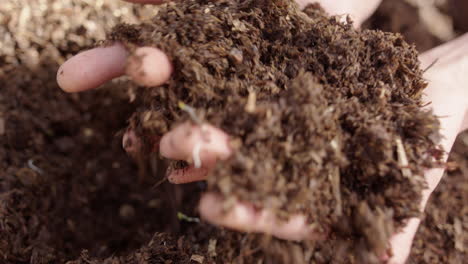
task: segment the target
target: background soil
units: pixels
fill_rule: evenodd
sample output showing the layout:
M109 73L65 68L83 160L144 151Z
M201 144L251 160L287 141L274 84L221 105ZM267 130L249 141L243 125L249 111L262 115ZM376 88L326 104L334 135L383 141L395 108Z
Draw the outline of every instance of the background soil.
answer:
M255 236L244 236L176 219L176 212L167 213L170 204L179 204L178 209L189 216L193 213L190 209L196 200L176 194L176 200L161 201L157 192L169 192L184 193L180 189L148 188L153 179L139 180L137 167L132 164L121 148L118 131L125 126L126 118L134 109L123 89L127 85L125 78L114 82L112 90L103 88L97 91L76 95L68 95L61 92L55 83L55 73L59 65L68 57L104 38L105 32L121 20L132 23L154 15L156 9L129 5L117 1L71 0L12 0L0 5L0 260L4 263L61 263L76 259L76 263L99 263L95 259L107 258L108 263L139 263L149 259L155 263L163 263L170 258L174 263L199 262L202 254L206 259L226 259L246 261L261 257L266 264L272 261L265 252L275 257L275 247L288 247L294 261L294 255L304 254L297 244L275 243L266 251L262 246L263 237ZM427 211L414 243L410 263L460 263L467 258L468 236L468 206L465 202L468 198L468 134L459 136L452 158L455 162L454 170L445 177L430 200ZM386 29L405 32L402 28L411 29L415 22L394 22L406 16L389 16L383 8L369 23L369 27L400 25ZM439 37L425 45L419 37L413 39L422 51L445 40ZM418 28L427 34L423 39L434 39L434 35L426 24ZM187 236L178 238L159 233L169 230L174 233L183 232ZM386 13L389 18L386 23L379 24L377 15ZM203 189L203 185L195 184L184 187L197 191ZM452 37L464 30L461 24L456 24ZM321 248L315 246L315 260L320 261ZM239 244L256 244L258 248L239 248ZM441 5L441 13L450 12L449 5ZM230 247L230 251L218 251ZM170 215L170 220L161 215ZM166 223L181 223L174 226ZM216 236L218 240L209 239Z

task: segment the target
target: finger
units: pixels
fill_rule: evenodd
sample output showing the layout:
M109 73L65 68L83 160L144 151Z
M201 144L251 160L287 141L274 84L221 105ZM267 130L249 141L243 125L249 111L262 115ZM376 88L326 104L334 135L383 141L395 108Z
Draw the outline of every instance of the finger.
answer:
M168 181L174 184L182 184L206 179L207 174L215 165L217 160L226 158L230 155L230 151L228 148L229 154L221 154L217 151L211 152L214 155L208 155L203 154L199 156L202 167L198 168L192 165L188 166L187 168L170 170L168 172ZM122 146L130 156L136 159L143 150L143 145L142 141L133 130L129 129L124 135L122 141ZM227 142L226 136L223 132L221 135L216 136L221 131L213 127L209 126L208 131L208 135L214 135L212 139L216 142ZM156 151L155 147L161 145L162 149L166 150L166 144L168 136L170 137L178 133L170 134L170 133L164 137L163 143L159 143L159 137L153 137L158 140L150 144L154 146L150 148L150 152ZM175 156L171 156L173 149L168 153L164 151L163 156L169 157L178 160L184 160L183 156L178 156L177 152ZM192 153L192 161L193 159L193 150L184 150L182 147L182 151L189 151ZM213 147L207 147L208 151L213 150ZM174 140L180 140L176 135ZM197 133L197 127L193 130ZM199 147L203 147L203 145L199 143ZM200 141L204 141L207 139L203 139ZM189 158L184 159L189 161ZM180 149L175 151L181 151ZM184 126L181 127L185 129ZM204 147L203 150L205 154ZM190 129L190 125L188 129Z
M60 68L57 75L57 82L62 89L67 92L79 92L95 88L117 77L122 76L125 72L137 83L144 86L158 86L166 82L169 78L172 72L172 66L167 56L160 50L156 48L146 47L138 48L133 55L129 58L127 64L128 53L124 47L120 44L116 44L112 46L92 49L81 53L73 57L63 64Z
M125 73L125 65L128 54L125 48L120 44L116 44L108 47L95 48L78 54L67 61L59 68L57 75L57 81L60 87L66 92L79 92L95 88L114 78L121 76Z
M204 180L208 174L215 165L218 160L225 160L231 155L232 151L229 145L229 136L221 130L208 124L198 125L188 121L178 126L163 137L160 143L160 154L165 157L176 160L183 160L193 164L186 168L169 171L168 179L171 183L180 184Z
M298 241L312 239L316 240L326 238L306 223L306 217L302 215L291 216L289 220L285 222L278 220L274 213L266 209L260 210L256 210L252 205L245 203L237 203L230 209L226 213L223 207L223 203L221 197L212 193L208 193L203 195L200 201L199 211L202 218L213 224L244 232L252 232L269 234L282 239Z
M161 155L167 158L177 160L183 160L195 164L195 167L200 167L205 163L213 163L217 160L226 160L231 154L231 149L229 145L229 136L221 130L208 124L198 125L188 121L173 129L162 138L160 144L160 151Z
M129 77L135 82L143 86L158 86L163 84L168 81L172 73L172 67L169 59L164 52L156 48L150 47L142 47L137 49L129 58L127 63L126 72Z

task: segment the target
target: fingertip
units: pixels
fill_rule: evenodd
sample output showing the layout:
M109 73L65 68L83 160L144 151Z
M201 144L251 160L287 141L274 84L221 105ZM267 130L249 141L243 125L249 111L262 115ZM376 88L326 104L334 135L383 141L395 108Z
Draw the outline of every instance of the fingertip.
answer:
M201 126L192 124L189 120L177 126L162 137L160 144L160 152L162 156L170 159L190 161L193 157L195 147L198 143L200 150L199 156L200 154L201 165L209 163L212 163L217 160L225 160L231 156L232 152L229 142L229 135L222 131L222 130L208 124L205 124Z
M142 47L137 49L130 57L128 60L126 70L128 76L130 76L133 81L140 85L149 87L154 86L159 86L163 84L168 81L172 73L172 66L169 59L165 53L159 49L151 47Z
M308 240L322 240L326 238L326 234L319 232L307 224L307 217L303 215L294 215L286 222L280 220L274 212L268 209L256 210L250 203L236 202L227 211L224 207L222 197L214 193L205 193L201 198L199 205L199 213L203 219L213 224L222 226L236 230L246 232L258 232L272 235L281 239L297 241Z
M127 50L120 44L115 44L111 46L96 48L82 52L71 58L61 65L57 73L57 82L59 86L63 91L71 93L75 92L79 92L95 88L114 78L121 76L125 73L125 64L127 57Z
M202 196L199 205L199 212L201 217L212 224L226 227L235 230L246 232L257 232L258 230L256 223L257 215L254 208L250 205L237 202L232 207L227 210L225 210L222 197L213 193L207 193Z
M179 126L167 133L162 136L159 147L159 151L160 155L164 157L169 159L180 160L185 160L185 154L179 150L178 146L174 142L174 137L177 137L173 134L176 134L177 130L182 128Z
M205 147L205 148L209 150L207 159L211 158L209 153L216 157L216 159L222 160L226 160L231 156L233 152L229 140L230 140L230 136L222 130L216 127L209 125L204 125L201 132L204 132L208 134L208 138L209 140Z
M222 207L221 198L219 195L212 193L206 193L201 196L199 204L199 212L202 218L206 220L211 223L221 225L223 221L219 221L222 219L223 210Z
M263 232L271 234L276 237L287 240L298 241L306 240L315 238L314 232L307 225L307 218L303 215L296 215L292 216L288 221L284 222L279 220L272 212L268 212L270 215L271 220L262 221L260 220Z

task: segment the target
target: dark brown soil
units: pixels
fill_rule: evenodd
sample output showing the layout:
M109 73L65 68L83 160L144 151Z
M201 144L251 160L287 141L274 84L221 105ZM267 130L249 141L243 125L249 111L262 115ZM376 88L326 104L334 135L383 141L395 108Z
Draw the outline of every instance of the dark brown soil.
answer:
M257 208L269 208L284 218L297 213L305 214L321 234L333 229L334 235L342 238L362 240L368 251L381 255L385 254L388 238L395 228L401 227L405 219L418 215L418 203L424 183L422 175L425 168L433 167L431 152L437 147L438 122L431 114L420 109L420 95L425 86L415 49L404 42L400 35L371 31L356 32L350 23L343 24L323 13L319 8L312 6L304 14L290 1L182 1L162 8L151 22L136 26L120 25L110 35L111 40L124 42L131 49L135 46L157 46L169 55L174 64L174 74L168 84L156 89L145 88L137 90L139 97L144 99L145 118L140 112L134 115L132 125L141 137L150 134L162 135L170 127L188 117L178 108L179 100L194 107L206 121L221 128L241 143L232 159L219 165L208 179L209 190L221 193L228 203L233 198L253 203ZM256 111L245 110L250 94L256 96ZM153 120L147 121L147 111L152 111Z
M125 8L121 5L107 4L99 9L66 1L51 2L45 5L36 1L17 3L12 0L10 4L2 3L0 10L1 51L0 56L0 263L63 263L78 257L82 249L87 249L91 255L98 257L126 254L146 243L156 231L178 230L175 212L169 212L171 202L166 199L167 195L158 195L137 180L135 167L121 148L121 137L116 135L126 124L126 120L134 110L134 106L130 105L123 85L114 84L112 88L84 94L68 95L60 91L54 78L59 65L68 56L93 43L104 36L103 27L114 25L117 21L112 13ZM64 15L75 11L84 15L76 20Z
M177 218L178 211L193 217L197 194L205 186L197 184L184 186L182 191L166 184L153 190L154 178L146 178L144 183L139 182L138 169L121 150L119 131L124 128L126 120L141 102L128 103L125 81L113 83L111 88L78 95L62 94L55 83L55 71L64 58L91 45L103 37L104 29L114 25L118 16L132 22L139 21L139 17L153 13L152 8L134 8L115 2L93 6L68 0L52 1L40 8L36 1L11 0L11 5L0 5L0 26L2 50L0 54L0 263L62 263L75 259L75 263L198 263L203 256L203 263L307 263L336 263L350 245L357 244L361 252L366 252L365 240L342 242L331 241L303 244L281 241L258 235L246 235L215 228L205 223L190 223ZM416 238L410 263L462 263L466 256L467 204L466 169L466 145L458 141L457 157L459 168L445 178L432 198L425 221ZM311 91L321 88L322 97L328 100L325 90L334 86L327 84L317 85L317 77L301 77L304 82L312 80ZM281 96L286 100L297 100L297 94ZM346 27L334 24L349 34L357 34ZM315 105L318 101L311 97L309 105ZM26 19L29 23L22 24L18 18ZM297 111L291 110L291 116L297 116ZM70 12L84 16L69 16ZM321 18L323 23L331 23L327 19ZM292 86L292 82L285 82L284 86ZM308 104L300 103L298 108Z

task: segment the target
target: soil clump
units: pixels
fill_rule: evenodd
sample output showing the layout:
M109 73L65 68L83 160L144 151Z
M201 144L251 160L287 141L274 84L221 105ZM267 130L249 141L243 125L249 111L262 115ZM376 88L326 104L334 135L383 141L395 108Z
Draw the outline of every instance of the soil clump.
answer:
M110 35L109 40L123 42L130 50L139 46L155 46L167 53L174 64L174 75L167 84L157 88L140 88L134 92L145 102L132 119L131 126L143 139L147 135L162 135L177 123L187 119L187 115L177 107L182 102L193 107L204 120L221 128L240 143L230 161L220 163L208 178L208 190L220 192L229 204L234 199L250 202L258 208L267 208L275 211L280 217L287 218L292 214L305 214L311 223L317 224L317 231L348 239L359 239L368 251L384 255L389 235L410 217L419 215L417 202L424 187L423 171L433 166L439 138L437 119L429 112L422 109L421 94L426 85L423 79L415 48L404 41L401 35L368 30L356 31L349 20L343 23L336 17L329 17L316 5L309 6L303 14L291 1L183 1L163 6L152 21L138 25L118 25ZM255 98L255 110L249 111L247 106L253 94Z

